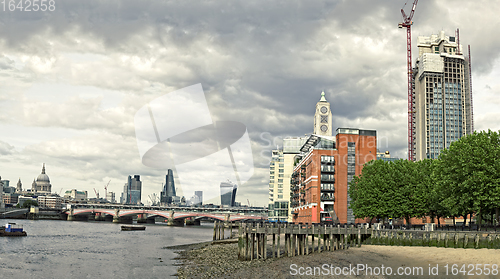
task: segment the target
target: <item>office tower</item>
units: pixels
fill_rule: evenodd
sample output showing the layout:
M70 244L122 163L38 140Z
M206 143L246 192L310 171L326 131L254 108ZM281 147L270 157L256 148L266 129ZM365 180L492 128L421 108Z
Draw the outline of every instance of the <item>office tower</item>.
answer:
M163 190L160 195L160 203L164 204L168 204L173 203L174 199L173 197L177 196L176 195L175 185L174 180L173 171L170 169L168 169L164 186Z
M107 192L106 197L106 201L107 199L110 203L114 203L116 202L115 197L115 193L113 192Z
M132 178L129 174L127 181L128 182L124 184L124 189L122 195L120 199L120 203L125 204L141 204L142 183L140 180L140 175L135 175Z
M415 128L414 139L415 145L414 149L416 160L421 160L427 158L437 159L441 150L449 147L451 143L468 134L473 133L472 129L473 125L472 120L470 79L469 70L469 62L464 55L462 47L458 45L457 38L445 35L444 30L438 35L433 35L429 37L418 37L419 56L414 69L415 97Z
M203 202L203 191L196 191L195 190L194 195L198 197L199 204L201 205Z
M230 206L234 206L237 188L237 185L229 181L227 182L221 182L220 186L221 200L221 205Z

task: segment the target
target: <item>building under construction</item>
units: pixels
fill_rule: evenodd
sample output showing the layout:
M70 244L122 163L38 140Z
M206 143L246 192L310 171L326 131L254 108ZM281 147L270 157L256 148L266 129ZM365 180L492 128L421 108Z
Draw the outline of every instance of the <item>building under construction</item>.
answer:
M414 122L415 132L413 136L415 160L421 160L427 158L437 159L441 150L449 147L451 143L468 134L473 133L472 104L470 66L470 52L468 57L464 56L462 48L458 40L458 36L446 36L442 30L439 35L433 35L429 37L418 37L418 45L419 55L413 69L414 93Z

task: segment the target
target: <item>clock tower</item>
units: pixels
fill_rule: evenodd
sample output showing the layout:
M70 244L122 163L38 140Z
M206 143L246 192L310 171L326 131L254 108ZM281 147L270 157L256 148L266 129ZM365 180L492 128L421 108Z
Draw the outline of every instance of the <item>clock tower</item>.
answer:
M326 100L324 91L322 92L320 101L316 105L316 110L314 120L314 134L325 136L332 136L332 114L330 108L330 103Z

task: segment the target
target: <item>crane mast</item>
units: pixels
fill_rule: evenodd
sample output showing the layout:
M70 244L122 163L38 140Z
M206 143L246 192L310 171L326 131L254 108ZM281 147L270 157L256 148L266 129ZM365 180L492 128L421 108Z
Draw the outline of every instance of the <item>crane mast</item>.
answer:
M412 58L411 51L411 25L413 24L412 20L418 1L419 0L414 0L412 8L410 13L407 17L402 7L401 11L403 18L403 22L398 25L399 28L406 28L407 32L407 69L408 91L408 158L411 162L415 160L414 151L414 125L413 117L414 113L414 108L413 101L414 103L413 84Z

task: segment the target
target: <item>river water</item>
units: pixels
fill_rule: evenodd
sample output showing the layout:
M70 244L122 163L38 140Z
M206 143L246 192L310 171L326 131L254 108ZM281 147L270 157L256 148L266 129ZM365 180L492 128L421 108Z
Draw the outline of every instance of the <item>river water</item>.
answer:
M120 231L120 225L109 222L87 222L51 220L23 220L1 219L1 225L8 221L23 225L28 237L0 237L0 278L168 278L175 274L177 269L174 258L178 255L173 251L163 247L208 241L212 239L213 226L209 224L200 226L176 227L170 227L163 224L146 224L146 231Z

